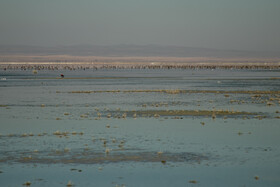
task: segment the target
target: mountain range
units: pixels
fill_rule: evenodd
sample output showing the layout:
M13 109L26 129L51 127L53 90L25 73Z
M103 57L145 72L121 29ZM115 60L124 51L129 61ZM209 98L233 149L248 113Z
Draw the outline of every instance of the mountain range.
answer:
M280 58L280 52L261 52L253 51L231 50L227 50L204 48L187 47L177 46L172 46L150 45L113 45L109 46L87 45L58 46L50 47L35 46L15 45L0 45L0 55L62 55L85 56L126 57L132 56L147 57L155 56L162 57L203 57L238 58L249 57L258 58L262 57L267 58Z

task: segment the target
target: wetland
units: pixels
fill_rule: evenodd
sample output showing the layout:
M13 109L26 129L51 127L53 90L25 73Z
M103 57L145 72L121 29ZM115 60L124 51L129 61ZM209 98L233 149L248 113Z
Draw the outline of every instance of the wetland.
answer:
M1 66L0 75L0 186L164 186L280 186L280 180L280 124L280 71L276 68L236 68L186 68L91 68L45 68L28 68Z

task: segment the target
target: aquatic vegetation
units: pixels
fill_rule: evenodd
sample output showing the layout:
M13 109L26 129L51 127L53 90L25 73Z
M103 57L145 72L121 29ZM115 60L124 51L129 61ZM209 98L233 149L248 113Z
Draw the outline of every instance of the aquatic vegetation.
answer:
M71 150L68 148L64 148L64 152L69 152Z
M160 151L156 153L158 154L156 155L160 156L164 153L161 151Z
M66 136L70 133L68 132L61 132L58 130L54 132L53 135L59 136L63 137L61 136Z
M248 116L244 115L242 118L243 120L250 119Z
M31 182L29 181L26 182L22 185L26 186L30 186L31 184Z
M175 117L170 118L172 119L183 119L183 117L175 116Z
M154 114L155 119L156 118L159 118L160 116L160 115L156 113L157 114Z
M133 118L137 118L137 114L135 112L133 115Z
M216 119L216 115L214 111L212 114L212 118L213 120Z
M112 149L106 148L105 151L106 154L109 154L111 150Z
M103 144L105 148L107 144L107 140L103 140Z
M73 185L74 184L70 181L69 180L66 186L68 187L72 187Z
M122 118L124 118L124 120L127 116L127 114L125 113L123 113Z
M274 106L276 104L272 102L267 102L266 105L269 106Z
M37 74L39 72L37 70L33 70L32 72L33 74Z
M83 114L79 116L82 118L88 118L88 115L87 114Z
M24 162L25 161L30 160L32 160L32 156L30 155L26 157L23 157Z
M261 115L257 115L259 116L254 116L254 118L261 120L267 117L268 116Z
M56 131L52 134L57 135L61 135L61 132L60 131Z
M188 182L194 184L198 183L196 180L191 180Z
M115 187L125 187L125 185L123 184L119 185L117 183Z

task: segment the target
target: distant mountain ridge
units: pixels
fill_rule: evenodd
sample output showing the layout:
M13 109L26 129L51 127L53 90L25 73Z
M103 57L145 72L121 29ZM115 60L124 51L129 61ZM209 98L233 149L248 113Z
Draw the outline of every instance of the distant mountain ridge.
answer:
M245 57L253 57L257 58L262 57L268 58L280 57L280 52L262 52L231 50L224 50L205 48L199 48L176 46L147 45L116 45L108 46L86 45L59 46L51 47L30 46L20 45L0 45L0 55L14 55L18 54L23 55L63 55L86 56L98 56L119 57L134 56L145 57L145 56L149 57L153 56L164 57L219 57L224 58L228 57L232 58Z

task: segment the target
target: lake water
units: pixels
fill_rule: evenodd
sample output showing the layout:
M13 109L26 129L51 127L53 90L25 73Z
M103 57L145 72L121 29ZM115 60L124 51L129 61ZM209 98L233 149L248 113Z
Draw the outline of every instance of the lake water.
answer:
M108 69L88 70L40 70L36 75L30 70L0 70L0 186L19 186L31 184L31 186L83 186L227 186L280 186L280 71L276 70L155 70L138 70L112 70ZM60 74L64 74L65 78L60 78Z

